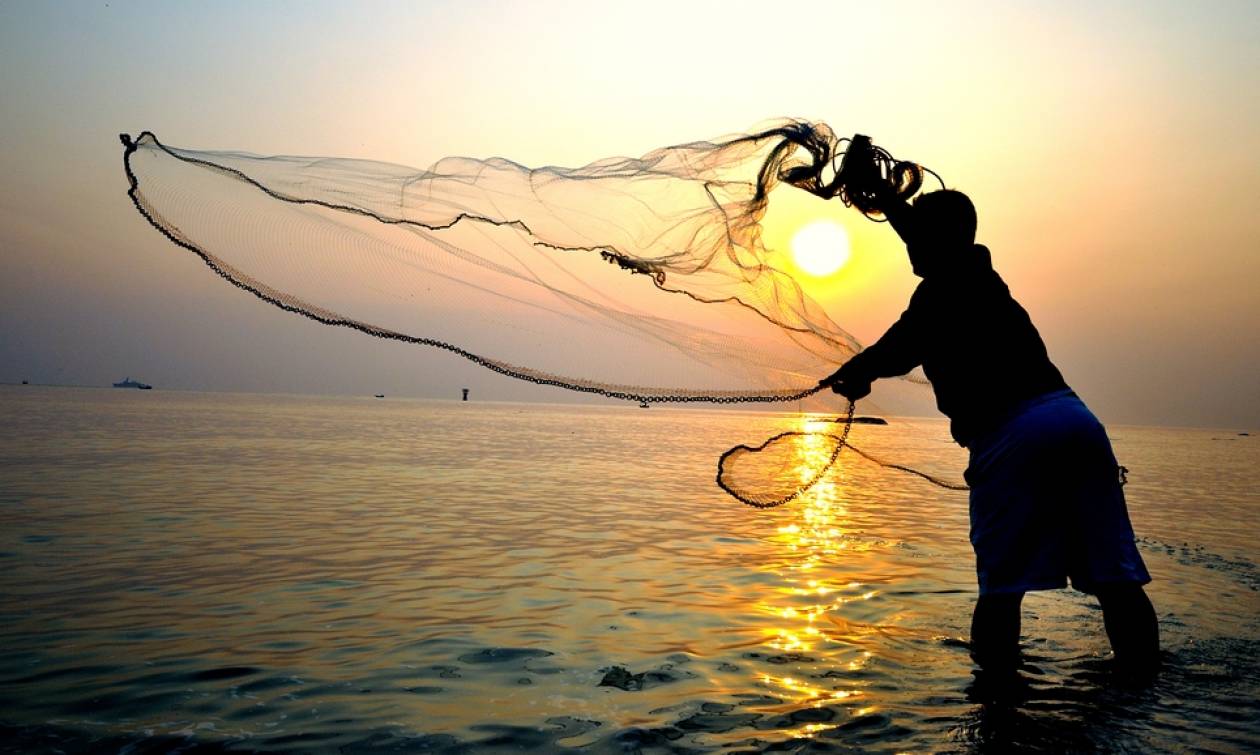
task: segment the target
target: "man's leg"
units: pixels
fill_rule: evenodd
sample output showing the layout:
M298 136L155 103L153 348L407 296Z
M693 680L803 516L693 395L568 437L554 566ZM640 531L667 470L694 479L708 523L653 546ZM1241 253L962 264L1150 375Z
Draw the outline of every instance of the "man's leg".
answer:
M973 614L971 630L971 647L973 659L986 671L997 673L1013 672L1018 669L1020 656L1019 645L1023 593L981 595L978 599Z
M1155 611L1142 586L1136 583L1117 583L1108 585L1099 585L1097 593L1103 612L1105 629L1119 665L1127 670L1141 672L1153 672L1158 668L1160 661L1158 620Z

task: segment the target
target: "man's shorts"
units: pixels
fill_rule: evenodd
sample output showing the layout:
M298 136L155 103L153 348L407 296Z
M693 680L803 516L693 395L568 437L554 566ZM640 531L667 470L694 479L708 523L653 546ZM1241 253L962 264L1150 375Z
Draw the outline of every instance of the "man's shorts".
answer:
M1013 593L1066 587L1068 577L1076 590L1095 594L1100 586L1110 583L1149 583L1150 576L1138 552L1123 495L1116 459L1103 426L1073 392L1064 389L1027 402L1004 424L971 444L969 466L965 474L970 487L971 540L976 554L980 595Z

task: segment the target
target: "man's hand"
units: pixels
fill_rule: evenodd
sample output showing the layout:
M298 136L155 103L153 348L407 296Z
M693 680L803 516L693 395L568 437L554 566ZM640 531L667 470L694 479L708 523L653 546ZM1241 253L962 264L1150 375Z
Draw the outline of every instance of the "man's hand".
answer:
M831 384L831 387L834 393L844 396L848 400L855 402L869 395L872 389L872 383L869 381L838 381Z
M854 402L866 396L871 392L872 384L870 380L849 374L852 370L846 371L846 364L830 376L820 381L819 386L830 387L834 393L841 395Z

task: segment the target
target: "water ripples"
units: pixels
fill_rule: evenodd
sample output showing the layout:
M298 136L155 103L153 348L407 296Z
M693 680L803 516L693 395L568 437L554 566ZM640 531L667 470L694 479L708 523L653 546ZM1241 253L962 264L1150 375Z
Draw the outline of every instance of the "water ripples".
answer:
M198 747L212 750L340 751L588 751L780 750L1259 749L1260 603L1254 544L1260 454L1254 438L1214 442L1222 433L1135 428L1113 430L1120 459L1134 471L1128 493L1168 651L1168 668L1153 685L1130 687L1111 677L1099 613L1087 597L1066 590L1029 595L1025 617L1026 687L1015 704L978 703L965 638L975 592L964 494L943 491L845 455L836 474L800 503L760 513L724 497L711 481L717 455L734 443L756 441L797 422L794 418L720 412L5 388L0 407L11 430L0 443L0 735L6 751ZM854 427L857 445L956 477L966 460L937 421Z

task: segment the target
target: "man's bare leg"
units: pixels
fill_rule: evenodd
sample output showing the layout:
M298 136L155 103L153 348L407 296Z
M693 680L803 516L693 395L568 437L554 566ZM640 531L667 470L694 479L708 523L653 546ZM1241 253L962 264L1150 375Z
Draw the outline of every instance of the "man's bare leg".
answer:
M1020 658L1019 641L1021 626L1021 605L1024 593L982 595L978 598L973 614L971 630L971 656L984 671L999 674L1013 673L1018 669Z
M1115 655L1117 665L1126 671L1147 674L1155 672L1160 664L1160 646L1158 622L1154 608L1141 585L1134 583L1118 583L1098 586L1097 595L1103 611L1105 629Z

